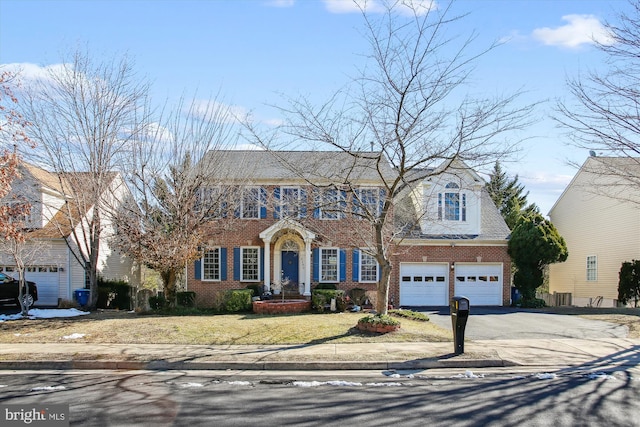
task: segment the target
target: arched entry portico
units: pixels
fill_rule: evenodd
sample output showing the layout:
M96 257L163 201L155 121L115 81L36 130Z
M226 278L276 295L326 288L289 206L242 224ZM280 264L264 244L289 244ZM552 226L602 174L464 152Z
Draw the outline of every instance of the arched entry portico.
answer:
M316 235L296 221L289 219L282 219L260 233L260 237L264 242L264 254L265 288L270 290L272 282L280 284L284 274L288 275L289 280L298 281L300 293L306 296L311 296L311 243ZM271 246L272 242L274 251L273 266L271 264Z

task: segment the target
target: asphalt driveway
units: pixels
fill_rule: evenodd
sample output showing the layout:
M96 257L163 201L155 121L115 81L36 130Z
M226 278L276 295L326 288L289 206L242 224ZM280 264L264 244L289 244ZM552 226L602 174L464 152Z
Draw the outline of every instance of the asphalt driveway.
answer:
M539 339L567 338L590 339L613 338L626 338L628 333L627 327L612 323L587 319L576 316L545 313L537 311L505 307L471 307L465 331L465 338L478 340ZM451 329L452 323L448 307L440 308L427 307L419 308L411 307L412 310L427 313L433 323L441 327Z

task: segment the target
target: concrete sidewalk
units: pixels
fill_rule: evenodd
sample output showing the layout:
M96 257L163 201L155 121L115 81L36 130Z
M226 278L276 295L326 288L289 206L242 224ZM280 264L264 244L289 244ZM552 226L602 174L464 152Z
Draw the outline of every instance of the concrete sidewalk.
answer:
M464 354L454 355L453 342L419 343L328 344L277 346L257 345L204 346L200 345L130 344L54 343L36 344L1 344L0 349L0 369L88 369L217 370L235 369L248 370L363 370L516 367L527 369L607 369L640 366L640 339L610 338L597 340L565 339L482 340L466 342Z

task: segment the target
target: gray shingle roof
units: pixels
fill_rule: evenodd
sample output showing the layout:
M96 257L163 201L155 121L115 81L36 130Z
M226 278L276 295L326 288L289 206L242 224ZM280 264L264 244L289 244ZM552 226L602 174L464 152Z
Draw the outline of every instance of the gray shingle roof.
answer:
M335 151L279 151L249 150L212 150L206 154L201 164L208 169L208 175L213 179L236 181L266 181L303 180L313 182L351 183L380 182L382 176L389 180L395 173L385 157L378 152L363 152L351 153Z

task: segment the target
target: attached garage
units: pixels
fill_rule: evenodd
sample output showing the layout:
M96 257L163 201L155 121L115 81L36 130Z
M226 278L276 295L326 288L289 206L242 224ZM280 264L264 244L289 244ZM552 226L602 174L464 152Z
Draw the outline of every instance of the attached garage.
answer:
M59 268L55 266L39 265L41 266L30 266L26 267L25 275L25 279L36 283L38 294L38 299L35 304L37 306L58 306L60 276L59 275ZM4 266L0 271L4 271L8 275L17 278L18 274L15 266Z
M448 263L400 263L400 306L448 306L448 282Z
M471 306L499 306L503 305L503 264L485 264L473 263L467 264L455 263L455 295L469 298Z

